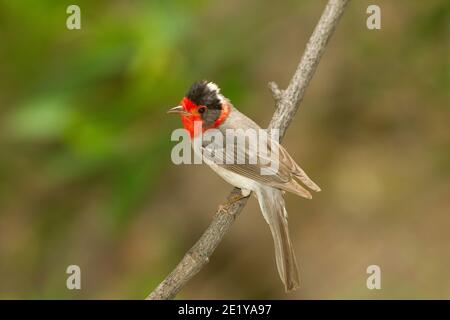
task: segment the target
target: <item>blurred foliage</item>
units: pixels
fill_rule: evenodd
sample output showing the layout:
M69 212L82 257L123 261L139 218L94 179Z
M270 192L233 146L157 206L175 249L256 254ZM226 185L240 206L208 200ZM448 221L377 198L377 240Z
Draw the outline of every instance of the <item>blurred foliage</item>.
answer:
M172 166L170 132L181 125L178 120L166 116L165 110L176 104L193 81L204 78L216 81L231 100L263 126L271 118L273 102L265 85L271 80L287 84L326 1L164 1L76 1L81 8L82 30L68 30L65 26L69 1L1 1L0 8L0 156L0 298L143 298L177 262L206 226L212 212L229 187L204 168ZM325 191L310 202L288 196L292 232L302 266L303 288L294 296L285 296L275 270L272 252L270 234L253 203L213 257L211 264L185 288L181 298L450 298L450 279L445 272L450 264L448 226L450 222L450 132L448 124L450 113L450 5L448 1L352 1L328 48L302 106L302 111L289 130L286 146ZM384 273L382 293L374 293L365 289L365 269L368 264L380 264ZM75 292L65 289L66 268L70 263L82 266L83 290ZM365 28L366 6L376 3L382 7L382 30L370 31Z

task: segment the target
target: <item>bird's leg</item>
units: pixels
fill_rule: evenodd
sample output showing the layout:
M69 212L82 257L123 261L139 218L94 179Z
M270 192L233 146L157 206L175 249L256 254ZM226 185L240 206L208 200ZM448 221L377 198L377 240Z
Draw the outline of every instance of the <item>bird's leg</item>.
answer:
M229 198L227 200L227 204L230 205L236 202L241 200L242 199L249 197L251 190L244 189L240 189L240 193L238 194L234 194Z
M251 190L244 189L240 189L240 192L238 193L233 192L233 193L229 198L228 196L227 201L225 204L219 205L219 211L226 211L226 207L228 207L236 202L241 200L250 196L251 192Z

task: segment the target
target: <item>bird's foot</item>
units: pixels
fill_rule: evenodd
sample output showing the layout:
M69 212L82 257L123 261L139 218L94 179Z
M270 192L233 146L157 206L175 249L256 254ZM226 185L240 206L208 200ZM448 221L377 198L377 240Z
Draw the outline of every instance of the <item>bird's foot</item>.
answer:
M239 193L234 193L229 197L228 198L226 203L224 204L219 205L219 211L223 211L226 212L228 207L229 207L233 204L245 198L247 198L249 197L251 192L250 190L242 189L241 190Z

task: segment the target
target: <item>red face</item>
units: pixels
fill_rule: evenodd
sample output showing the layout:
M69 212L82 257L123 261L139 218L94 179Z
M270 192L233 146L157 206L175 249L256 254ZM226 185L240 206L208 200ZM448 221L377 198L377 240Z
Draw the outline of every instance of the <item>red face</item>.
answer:
M181 102L181 105L187 113L185 114L181 114L181 117L184 128L188 131L191 137L194 137L194 122L198 121L202 122L202 133L207 129L204 125L202 115L206 110L206 106L199 106L186 97L184 97Z
M194 129L196 121L201 122L202 126L201 134L202 133L209 129L213 128L217 128L226 118L230 112L230 108L228 104L223 105L221 110L209 110L207 106L199 105L196 104L188 98L184 97L178 106L169 110L168 113L176 113L180 114L182 122L184 127L189 133L191 137L195 137L194 136Z

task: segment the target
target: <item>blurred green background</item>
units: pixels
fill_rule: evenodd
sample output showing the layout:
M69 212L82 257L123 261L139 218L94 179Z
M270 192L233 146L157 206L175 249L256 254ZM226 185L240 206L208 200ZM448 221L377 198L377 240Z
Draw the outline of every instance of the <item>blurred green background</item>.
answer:
M75 1L81 8L81 30L66 29L66 8L74 1L0 1L0 255L0 298L143 299L167 274L207 227L218 204L222 202L231 188L207 167L195 165L174 166L170 159L170 131L181 126L179 118L167 116L164 111L178 103L192 82L203 78L217 82L234 104L264 127L268 124L275 107L266 83L274 79L284 88L292 75L326 1L236 1ZM309 201L288 194L286 198L292 236L301 271L302 286L295 294L285 294L274 263L272 238L253 198L206 266L183 290L178 298L275 298L279 299L342 298L450 298L450 4L447 0L352 1L328 46L297 115L283 142L294 158L324 190ZM366 7L377 3L382 9L382 30L373 31L366 29ZM66 289L66 268L73 263L82 269L82 291ZM366 289L367 265L380 265L382 273L382 290Z

